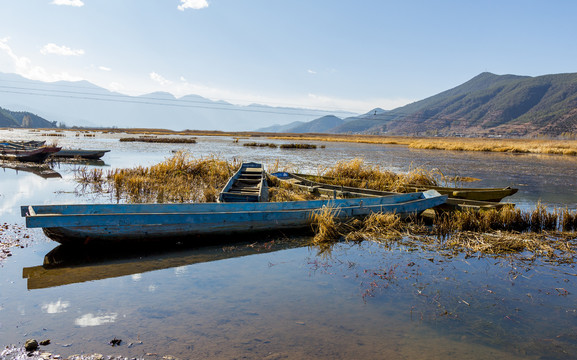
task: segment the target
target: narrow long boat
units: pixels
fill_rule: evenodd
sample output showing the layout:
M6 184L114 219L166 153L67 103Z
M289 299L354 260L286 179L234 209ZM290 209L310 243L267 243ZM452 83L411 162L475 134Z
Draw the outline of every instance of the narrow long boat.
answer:
M9 141L4 140L0 141L0 147L4 147L16 149L28 149L28 150L37 148L45 145L45 141L36 141L32 140L28 141L14 141L16 140Z
M264 202L268 201L268 188L266 180L266 173L261 164L252 162L242 163L242 164L239 170L232 176L224 187L219 196L218 202Z
M465 199L477 201L494 202L499 202L505 197L513 195L518 192L517 188L508 187L500 188L466 188L446 187L426 185L409 184L404 186L401 190L404 192L409 192L431 190L435 190L442 194L447 195L451 198ZM333 179L320 176L301 174L292 174L311 181L326 179L330 181Z
M279 172L270 174L270 175L277 177L279 180L288 182L294 186L314 194L323 195L335 198L339 197L344 198L350 198L376 196L385 196L399 194L394 192L388 192L371 189L353 187L330 184L322 182L314 181L300 174L295 174L287 172ZM463 198L455 198L449 196L446 202L436 207L436 210L446 211L457 210L467 210L499 209L505 206L510 206L514 204L474 200Z
M101 158L108 152L111 150L96 150L74 149L63 149L52 155L55 158L76 158L93 160L97 160Z
M336 218L342 219L366 216L376 212L393 212L403 216L421 213L427 209L444 203L448 197L433 191L426 191L380 197L283 202L205 203L183 204L123 204L43 205L21 206L21 215L26 218L26 226L30 228L41 228L48 237L63 244L138 242L160 241L164 239L179 239L183 242L198 242L200 237L206 237L248 233L310 228L313 215L325 208L330 208Z

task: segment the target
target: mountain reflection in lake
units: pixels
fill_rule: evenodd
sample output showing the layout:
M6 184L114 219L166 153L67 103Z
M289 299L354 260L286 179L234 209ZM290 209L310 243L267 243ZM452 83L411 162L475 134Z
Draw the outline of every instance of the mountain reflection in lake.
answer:
M36 230L29 230L33 239L27 247L13 250L14 255L4 260L0 269L0 345L23 343L28 338L53 341L45 350L60 354L97 353L139 356L149 353L188 358L270 358L373 359L380 358L565 359L577 357L576 269L573 264L553 264L519 254L498 258L447 254L396 243L337 244L327 254L303 245L309 239L300 237L252 238L242 243L195 249L152 249L123 253L114 249L71 256ZM575 159L566 157L424 151L413 151L402 147L336 143L326 143L327 149L307 150L248 149L228 138L201 138L187 148L202 157L214 154L229 158L295 165L302 172L315 172L321 167L357 157L398 172L414 167L438 168L446 174L482 178L475 186L520 186L519 194L505 200L532 207L539 200L548 205L574 207L577 200L574 190L577 174ZM22 225L18 206L39 203L61 203L113 201L97 194L79 194L72 178L77 164L59 164L56 168L63 178L47 178L6 168L0 175L0 214L2 221ZM117 135L99 134L93 139L59 138L59 145L89 148L112 148L103 159L111 168L154 164L181 147L165 144L120 144ZM111 348L108 344L115 337L123 340L121 347Z

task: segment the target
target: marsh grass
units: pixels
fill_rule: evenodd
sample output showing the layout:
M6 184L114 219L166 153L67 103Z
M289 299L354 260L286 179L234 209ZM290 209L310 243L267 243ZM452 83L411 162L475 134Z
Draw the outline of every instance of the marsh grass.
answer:
M244 143L243 146L248 147L264 147L275 148L279 147L275 144L273 143L267 143L251 142L247 142L249 143Z
M427 246L438 250L497 255L524 252L529 252L536 256L545 256L554 261L572 262L577 244L577 211L566 209L547 209L543 204L537 204L534 210L524 211L513 206L505 206L500 210L493 209L478 211L471 210L439 213L433 220L432 224L424 225L422 218L411 217L403 220L397 214L373 214L363 219L348 219L342 222L336 216L338 209L326 207L311 214L311 225L314 231L313 244L321 249L328 249L335 242L344 240L351 241L411 242L412 246ZM111 170L79 168L74 175L78 182L94 191L111 193L118 200L135 203L150 202L166 203L193 202L215 202L223 186L240 166L239 162L230 162L214 157L197 159L188 153L180 152L154 166ZM368 184L385 183L390 176L395 184L398 180L389 172L384 173L376 167L366 165L360 160L339 164L327 171L336 178L350 179L354 174ZM274 177L269 177L270 201L287 201L310 200L316 197L309 192L298 189ZM410 181L417 181L411 176L403 175ZM279 169L278 162L270 166ZM422 181L432 181L426 175ZM420 172L416 172L418 177L423 176Z
M477 138L423 138L403 136L393 137L394 136L364 135L341 135L285 134L281 136L269 136L274 139L291 140L293 139L321 141L340 142L363 143L381 145L404 145L416 149L448 150L455 151L466 151L499 152L533 154L552 154L573 156L577 156L577 142L573 140L545 139L499 139Z
M334 218L335 210L320 212L312 218L315 235L313 243L322 249L337 241L393 241L418 243L422 246L434 246L438 251L445 250L460 252L497 255L525 252L529 252L534 256L542 256L558 262L573 262L576 254L577 246L577 237L574 226L577 212L565 209L560 211L556 209L550 212L539 203L533 211L524 212L513 207L508 206L498 210L493 209L485 211L468 211L448 213L435 217L432 225L426 226L420 218L412 217L403 220L396 214L375 213L361 220L357 219L340 222Z
M405 185L411 184L435 186L444 181L445 177L440 171L429 171L422 169L412 169L408 173L402 174L395 173L391 171L384 170L377 166L365 163L364 160L358 158L347 161L342 161L338 162L333 166L321 172L323 178L319 181L328 182L337 185L366 188L383 191L402 191Z
M121 138L118 140L121 142L137 142L158 143L185 143L192 144L196 143L196 139L186 138L166 138L148 137L145 136L137 138L135 137Z
M311 144L291 143L293 144L281 144L280 147L282 149L317 149L317 145Z
M153 202L160 203L215 202L219 193L229 179L239 167L240 163L235 162L231 163L214 157L204 158L194 158L190 153L179 152L159 164L152 166L110 170L104 173L101 169L91 169L81 168L76 171L75 177L78 182L93 191L111 193L119 201L126 201L132 203L142 203Z

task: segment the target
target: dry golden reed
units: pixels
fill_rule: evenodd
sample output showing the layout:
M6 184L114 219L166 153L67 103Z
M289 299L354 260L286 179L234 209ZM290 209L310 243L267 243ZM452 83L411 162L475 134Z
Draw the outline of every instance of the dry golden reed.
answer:
M203 202L215 202L220 191L229 179L239 167L241 163L231 163L215 157L201 158L194 158L190 153L178 152L171 157L160 163L149 167L140 166L135 168L110 170L104 175L100 169L87 170L83 168L77 171L75 176L78 182L91 186L94 191L104 191L105 186L108 192L113 193L118 200L123 200L133 203L145 203L149 202L164 203Z
M577 156L577 144L576 140L514 139L463 138L422 138L402 136L357 135L342 135L287 134L280 136L271 136L268 138L277 139L290 140L294 139L305 140L360 143L394 145L404 145L416 149L450 150L455 151L474 151L519 153L544 154L553 154L573 156Z
M326 169L322 172L323 178L320 180L337 185L366 188L383 191L400 191L405 186L409 184L427 185L431 186L438 185L443 176L440 172L427 171L423 169L414 169L404 174L400 174L385 170L375 165L367 164L364 160L356 158L348 161L340 161L330 168Z
M314 244L325 248L334 242L343 240L352 241L389 241L394 240L403 241L408 238L424 245L435 244L437 249L441 249L496 255L527 251L536 256L544 256L557 261L572 261L576 253L577 238L574 232L568 232L569 227L573 230L577 213L568 210L547 212L545 207L539 204L532 212L524 212L509 205L499 210L475 211L468 210L461 212L444 213L436 217L432 225L427 227L418 218L401 219L398 215L390 213L375 213L361 220L338 221L334 216L337 210L325 211L315 215L312 220L315 233Z

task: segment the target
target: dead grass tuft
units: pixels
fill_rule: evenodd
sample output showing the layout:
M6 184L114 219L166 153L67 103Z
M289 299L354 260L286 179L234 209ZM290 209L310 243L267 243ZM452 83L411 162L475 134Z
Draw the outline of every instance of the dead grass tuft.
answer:
M100 169L88 170L84 168L79 169L74 176L82 184L89 186L92 191L112 193L118 201L123 200L132 203L145 203L149 202L166 203L199 202L215 202L220 191L230 177L238 168L241 164L235 162L231 163L214 157L195 159L190 153L179 152L159 164L148 167L138 167L126 169L117 169L109 171L104 175Z

